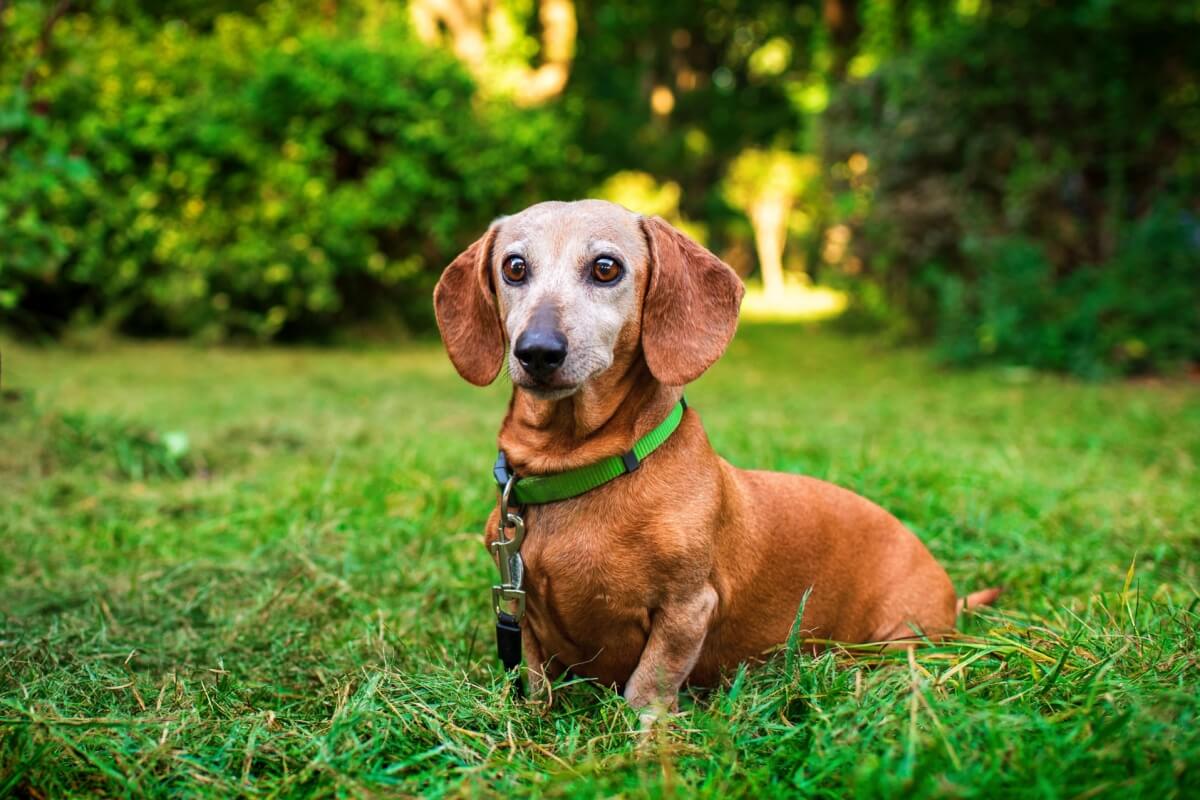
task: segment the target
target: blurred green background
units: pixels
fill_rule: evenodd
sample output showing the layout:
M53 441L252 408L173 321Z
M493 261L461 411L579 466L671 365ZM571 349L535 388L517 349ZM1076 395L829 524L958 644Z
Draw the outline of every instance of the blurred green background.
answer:
M1124 3L1107 0L812 0L808 2L517 0L309 0L255 4L221 0L0 0L0 325L35 340L123 335L323 342L430 332L430 291L442 267L495 217L543 199L603 196L674 221L735 266L752 283L747 312L768 318L843 312L840 324L930 342L951 363L995 361L1095 376L1188 370L1200 355L1200 2L1160 0Z

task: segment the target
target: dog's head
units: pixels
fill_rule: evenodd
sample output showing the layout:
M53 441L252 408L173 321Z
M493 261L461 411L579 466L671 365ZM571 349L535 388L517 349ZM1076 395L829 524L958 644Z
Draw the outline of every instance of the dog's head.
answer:
M642 217L610 202L587 200L570 203L546 202L496 221L489 230L446 268L433 294L437 321L452 363L465 379L481 387L495 379L506 356L513 382L541 398L554 399L569 396L624 356L635 356L638 347L655 379L679 387L697 378L722 354L734 332L744 287L735 272L718 258L661 219Z

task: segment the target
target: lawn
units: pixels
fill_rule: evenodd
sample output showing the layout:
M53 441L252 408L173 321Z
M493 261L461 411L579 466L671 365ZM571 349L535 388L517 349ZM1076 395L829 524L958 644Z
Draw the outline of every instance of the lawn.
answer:
M961 640L917 653L870 660L783 653L762 669L733 675L717 690L685 696L682 715L639 743L636 716L611 694L583 682L564 687L551 711L512 701L494 663L488 588L494 575L479 533L495 494L488 475L506 387L477 390L459 380L434 341L367 350L207 350L183 344L122 344L93 352L6 344L0 415L0 795L333 795L723 797L910 793L916 796L1184 796L1200 789L1200 573L1200 385L1183 381L1091 385L1014 370L944 372L925 354L801 326L744 326L726 357L688 392L716 447L731 463L813 474L850 487L891 509L920 535L963 591L999 583L1008 589L997 608L969 616Z

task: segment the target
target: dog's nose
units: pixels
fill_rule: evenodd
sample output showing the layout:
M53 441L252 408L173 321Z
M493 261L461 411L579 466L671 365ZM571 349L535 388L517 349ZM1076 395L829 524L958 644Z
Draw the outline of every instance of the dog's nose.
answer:
M554 328L529 328L518 337L515 345L514 353L524 369L537 379L545 379L562 365L567 355L567 340L561 332Z

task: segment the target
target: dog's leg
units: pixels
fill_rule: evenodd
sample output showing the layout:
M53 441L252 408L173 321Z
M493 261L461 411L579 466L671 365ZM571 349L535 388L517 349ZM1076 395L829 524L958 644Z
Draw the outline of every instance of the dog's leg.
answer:
M653 614L650 633L638 665L625 686L624 697L634 708L642 710L641 719L644 729L662 713L676 708L678 692L698 660L717 602L717 594L711 585L705 585L699 592L684 598L671 599L659 607Z
M551 705L553 701L552 684L563 672L563 666L555 659L547 659L543 647L529 625L525 624L522 629L522 641L524 658L527 665L527 676L530 699Z

